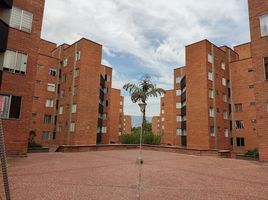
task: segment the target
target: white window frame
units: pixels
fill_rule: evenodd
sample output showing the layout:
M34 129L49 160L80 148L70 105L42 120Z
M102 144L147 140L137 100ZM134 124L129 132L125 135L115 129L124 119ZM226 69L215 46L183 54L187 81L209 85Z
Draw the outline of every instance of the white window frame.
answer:
M13 73L24 74L26 74L27 69L27 65L28 55L20 52L19 51L7 50L6 50L4 54L4 57L3 66L0 66L4 68L3 69Z
M267 36L268 36L268 14L266 14L261 16L260 17L260 32L262 37Z
M104 133L107 133L107 127L102 127L102 131L100 132Z
M75 132L75 126L76 126L75 122L71 122L70 124L69 131L71 132Z
M181 109L182 107L182 106L181 102L176 102L176 109Z
M51 92L55 92L56 88L55 84L49 83L48 83L47 87L47 91Z
M65 58L63 61L63 67L66 67L68 64L68 58Z
M64 110L64 106L60 106L59 109L59 115L62 115Z
M183 92L179 89L177 89L176 92L176 96L180 96L182 93Z
M210 99L214 99L215 97L215 91L211 89L209 89L209 97Z
M213 117L211 118L215 117L215 109L213 108L209 108L209 117Z
M25 32L31 33L32 29L33 18L33 14L32 13L21 9L17 7L13 6L11 10L11 12L9 22L10 27L12 27Z
M208 55L208 62L212 64L213 62L213 56L210 52Z
M224 132L225 137L228 138L229 136L229 130L227 129L225 129Z
M50 68L49 71L49 75L55 77L57 74L57 70L53 68ZM52 74L56 73L55 74L55 75Z
M229 112L225 111L223 113L223 118L226 120L228 120L228 113Z
M175 81L177 82L175 83L180 83L182 79L182 77L181 76L177 76Z
M225 70L226 69L226 65L225 62L222 62L221 65L221 69Z
M182 116L180 115L176 115L176 122L181 122L182 120Z
M214 79L213 72L208 72L208 80L213 81Z
M72 114L76 113L77 111L77 104L73 104L72 107Z
M81 51L77 51L75 54L75 61L79 61L81 58Z
M164 116L163 118L162 116L161 121L164 122L165 120Z
M177 136L181 136L182 134L182 129L178 128L176 130L176 134Z
M54 105L54 100L52 99L47 99L46 98L45 107L50 108L52 108Z
M227 80L224 78L222 78L222 85L225 86L227 85Z

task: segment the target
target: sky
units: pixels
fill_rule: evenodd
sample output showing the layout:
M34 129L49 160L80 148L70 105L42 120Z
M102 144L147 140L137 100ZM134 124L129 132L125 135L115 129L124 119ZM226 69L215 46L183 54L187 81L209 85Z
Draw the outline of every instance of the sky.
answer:
M113 68L113 87L121 89L121 93L125 98L125 106L124 110L125 114L134 115L141 115L137 105L131 102L129 94L122 89L123 84L130 82L137 82L140 78L146 74L150 75L157 86L166 89L173 89L173 69L184 66L185 60L185 46L204 39L207 39L219 46L226 45L231 47L249 41L249 29L247 0L204 0L200 1L194 0L155 0L153 1L143 0L51 0L46 0L45 10L43 22L42 38L49 40L58 44L66 43L71 44L83 37L90 39L103 45L102 63ZM147 113L148 116L160 115L160 98L152 98L148 100Z

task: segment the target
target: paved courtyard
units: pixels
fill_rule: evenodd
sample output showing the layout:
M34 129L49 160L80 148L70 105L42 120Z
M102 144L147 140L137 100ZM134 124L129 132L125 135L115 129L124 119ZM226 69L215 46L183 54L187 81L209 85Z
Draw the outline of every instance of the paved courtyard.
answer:
M9 172L12 196L12 200L78 200L83 199L109 200L138 199L139 192L138 185L140 168L135 162L138 154L138 150L128 150L126 151L108 151L73 153L61 153L31 154L26 158L17 158L9 161ZM152 151L144 151L144 163L141 170L141 182L140 199L148 200L199 199L211 200L220 199L230 199L249 200L268 199L268 166L260 163L239 160L227 159L222 159L211 157L201 156L203 157L171 153ZM3 192L1 183L1 194L3 199Z

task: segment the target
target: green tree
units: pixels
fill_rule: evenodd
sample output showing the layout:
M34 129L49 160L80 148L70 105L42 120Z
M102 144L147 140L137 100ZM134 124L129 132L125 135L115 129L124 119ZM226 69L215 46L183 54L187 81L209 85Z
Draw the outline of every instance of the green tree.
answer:
M157 85L152 82L152 78L148 75L144 75L139 81L138 84L130 83L125 84L123 87L126 91L130 93L132 102L135 103L146 103L149 97L157 97L162 95L165 94L165 90L161 88L157 88L156 86ZM146 110L144 109L143 113L142 124L142 128L143 132L145 131L146 121Z

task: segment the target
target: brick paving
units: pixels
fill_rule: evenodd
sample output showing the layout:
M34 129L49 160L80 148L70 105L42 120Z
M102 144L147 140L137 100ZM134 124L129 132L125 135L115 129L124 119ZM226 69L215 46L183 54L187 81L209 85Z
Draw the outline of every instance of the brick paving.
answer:
M138 199L139 190L137 186L139 178L139 167L135 162L138 154L138 150L128 150L124 151L106 151L75 153L61 153L29 154L27 158L16 158L9 161L9 169L12 197L13 200L77 200L83 199L109 200ZM209 200L222 199L226 199L261 200L268 199L268 166L260 163L240 160L226 159L222 159L213 157L185 155L181 154L153 151L144 151L144 163L141 170L142 170L140 199L148 200L199 199ZM2 199L4 199L2 186L0 183Z

